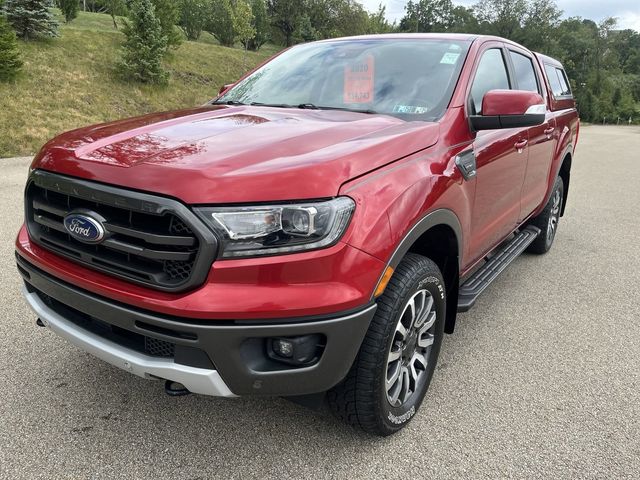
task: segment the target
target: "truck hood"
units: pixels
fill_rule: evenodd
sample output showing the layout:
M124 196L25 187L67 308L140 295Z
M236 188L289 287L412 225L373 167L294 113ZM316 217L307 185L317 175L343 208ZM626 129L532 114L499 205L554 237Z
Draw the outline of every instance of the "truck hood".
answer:
M344 111L287 109L249 106L206 106L198 108L157 114L79 129L64 134L49 142L35 158L32 167L134 189L172 196L190 204L216 204L292 200L335 196L343 183L410 154L434 145L438 139L439 128L437 123L407 122L390 116L364 114Z

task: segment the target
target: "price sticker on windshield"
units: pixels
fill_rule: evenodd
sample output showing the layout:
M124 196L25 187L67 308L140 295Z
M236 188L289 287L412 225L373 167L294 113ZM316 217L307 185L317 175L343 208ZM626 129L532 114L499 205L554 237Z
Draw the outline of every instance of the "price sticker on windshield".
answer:
M374 58L371 54L362 59L345 66L344 91L344 103L370 103L374 101L374 77L375 71Z

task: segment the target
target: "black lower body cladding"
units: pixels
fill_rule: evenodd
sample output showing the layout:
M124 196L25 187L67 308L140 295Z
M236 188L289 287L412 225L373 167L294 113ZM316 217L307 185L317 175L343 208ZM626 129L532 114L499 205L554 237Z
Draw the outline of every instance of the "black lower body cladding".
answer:
M100 324L105 335L120 334L107 339L120 342L123 347L133 349L136 338L142 338L139 352L172 356L174 362L198 368L211 368L216 370L233 393L237 395L266 395L291 396L311 394L326 391L343 379L351 366L376 309L375 303L355 312L348 312L325 318L291 319L260 321L207 321L165 316L113 301L80 289L53 277L17 255L18 269L24 279L27 290L46 300L47 306L66 318L81 317L90 324ZM325 342L316 362L310 365L297 366L275 361L266 353L268 339L318 334L324 337Z

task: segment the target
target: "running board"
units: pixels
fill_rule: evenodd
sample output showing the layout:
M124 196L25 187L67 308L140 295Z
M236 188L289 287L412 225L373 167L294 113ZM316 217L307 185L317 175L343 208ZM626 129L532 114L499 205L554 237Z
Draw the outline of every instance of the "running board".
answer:
M512 240L461 285L459 289L458 308L458 312L465 312L471 309L478 298L491 283L540 235L541 231L538 227L529 226L518 232Z

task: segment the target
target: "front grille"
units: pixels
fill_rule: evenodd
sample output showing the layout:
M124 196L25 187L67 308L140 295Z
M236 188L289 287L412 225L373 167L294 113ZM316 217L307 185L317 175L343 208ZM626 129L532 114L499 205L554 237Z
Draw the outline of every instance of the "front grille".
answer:
M30 235L36 243L63 256L106 273L162 290L175 291L197 286L203 282L214 256L216 245L215 239L189 209L173 200L128 191L36 170L32 175L26 191L26 217ZM69 234L63 223L65 217L72 213L83 213L99 219L106 232L104 240L97 244L84 243Z

